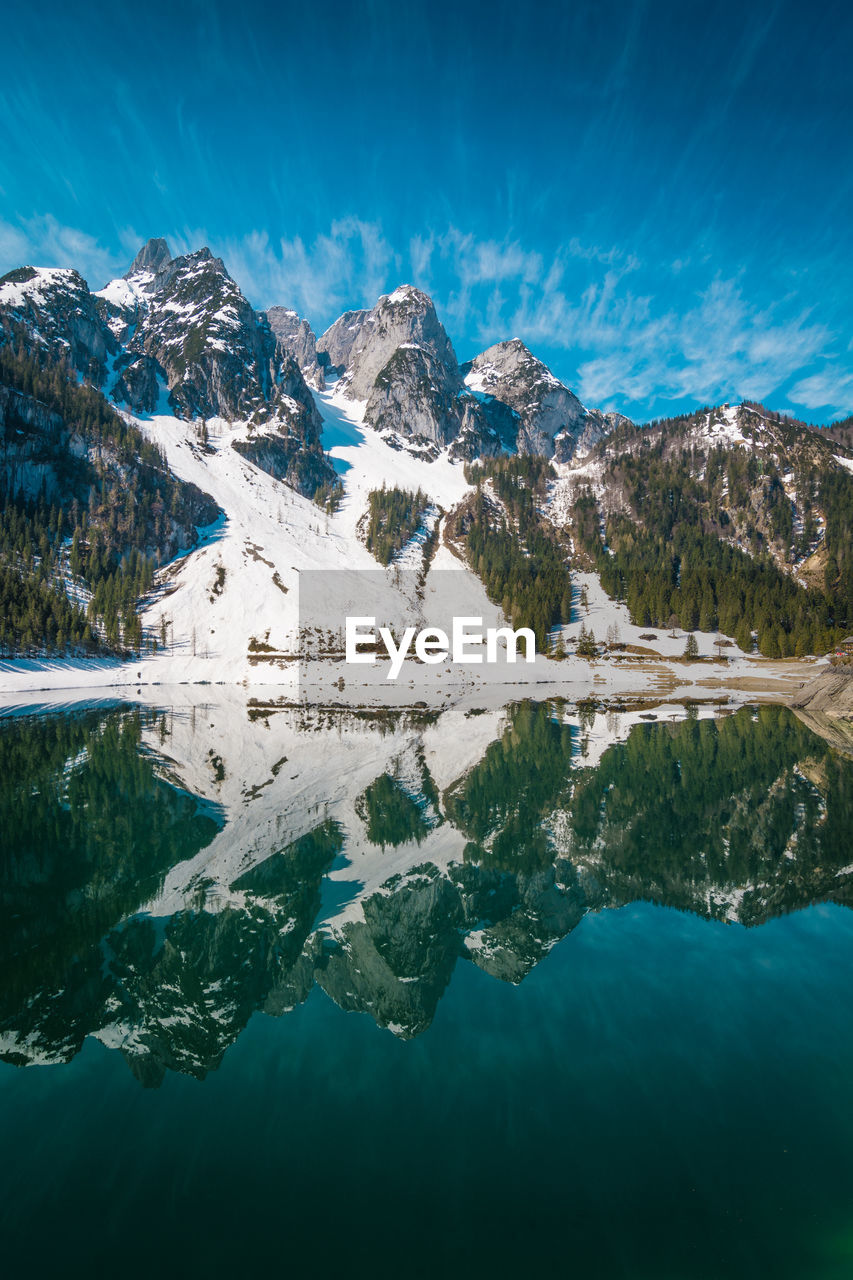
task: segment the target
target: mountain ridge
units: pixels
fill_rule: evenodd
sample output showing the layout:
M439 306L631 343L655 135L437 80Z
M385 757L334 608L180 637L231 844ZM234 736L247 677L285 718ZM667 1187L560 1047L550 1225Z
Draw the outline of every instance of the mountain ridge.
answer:
M365 514L381 488L397 490L389 509L424 511L423 523L393 555L388 575L405 565L426 576L437 547L436 565L460 570L471 591L520 624L529 610L542 643L558 625L566 639L574 605L562 582L572 572L594 569L635 625L665 627L675 615L688 631L721 629L740 654L822 651L853 626L852 453L843 430L827 435L749 405L728 406L644 427L585 406L518 337L501 341L461 365L430 297L412 285L400 285L367 310L346 312L319 337L291 307L256 311L209 247L173 258L166 240L154 238L141 247L128 271L94 294L74 269L19 268L0 279L0 335L9 353L29 344L55 379L86 383L112 399L123 421L160 450L170 475L209 493L225 517L213 541L205 533L196 552L158 573L156 594L138 602L145 645L160 644L157 663L138 653L145 678L164 668L164 636L182 678L200 678L199 651L209 655L208 673L268 673L296 652L298 576L312 567L360 571L374 563L364 543ZM20 401L13 385L0 398L5 443L4 491L26 505L36 494L24 485L18 431L32 456L75 434ZM17 558L8 570L19 580L34 572ZM131 458L126 465L130 481L140 465ZM34 509L19 516L36 529ZM725 574L740 585L736 599Z

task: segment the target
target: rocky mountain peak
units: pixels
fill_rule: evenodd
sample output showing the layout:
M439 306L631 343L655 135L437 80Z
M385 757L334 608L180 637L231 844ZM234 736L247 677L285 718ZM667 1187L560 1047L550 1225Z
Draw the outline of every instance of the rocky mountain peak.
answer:
M365 309L345 311L320 337L317 343L318 360L328 372L343 374L348 367L353 349L365 324L374 322L373 312Z
M322 390L325 385L323 370L318 358L316 337L306 319L300 318L297 311L280 306L273 306L265 313L272 332L281 348L294 358L307 382L317 390Z
M207 246L173 259L164 239L150 239L139 252L127 276L111 282L95 296L105 328L121 349L113 364L114 378L106 389L113 399L139 413L170 411L184 418L221 416L230 420L251 420L254 424L279 423L295 438L313 446L319 437L320 421L293 347L280 341L266 313L254 310L224 265Z
M104 375L106 358L115 349L111 332L104 326L86 281L76 270L68 268L38 268L27 266L12 270L0 280L0 337L25 337L28 345L48 350L53 359L68 359L79 372L99 383Z
M476 387L476 383L496 385L521 376L528 385L533 381L567 390L539 358L535 356L521 339L515 337L497 343L483 351L464 367L466 382L474 389L486 390L488 386Z
M517 447L520 452L562 457L570 457L576 443L587 431L589 414L574 393L557 379L543 362L536 357L521 339L513 338L493 345L462 367L466 386L489 407L497 401L508 407L518 419Z
M348 393L354 399L369 400L378 376L400 348L417 347L427 353L431 364L440 366L444 374L454 379L458 378L458 364L449 338L437 316L432 298L411 285L401 285L391 293L381 297L371 311L347 313L321 339L321 350L328 351L331 363L345 371ZM339 359L332 359L332 347Z
M151 238L142 247L137 254L125 278L144 273L151 273L156 274L173 260L165 238Z
M404 307L419 311L434 311L434 305L432 300L427 294L410 284L404 284L397 287L391 294L382 296L377 304L377 309L384 307Z

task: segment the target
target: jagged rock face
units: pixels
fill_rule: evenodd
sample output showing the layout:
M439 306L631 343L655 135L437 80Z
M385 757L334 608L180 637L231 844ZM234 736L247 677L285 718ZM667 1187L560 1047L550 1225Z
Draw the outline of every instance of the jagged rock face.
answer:
M122 355L116 363L115 372L120 375L113 385L111 394L114 400L128 405L137 413L152 413L158 406L161 387L166 382L166 373L154 357L145 355L136 356Z
M313 401L290 347L280 341L264 313L256 313L222 264L207 248L173 259L164 239L152 239L139 251L129 272L94 295L76 270L22 267L0 280L0 328L8 337L47 347L53 358L67 357L78 371L135 412L152 412L157 406L162 390L168 392L169 408L180 416L265 421L283 416L290 431L302 429L307 435L320 428ZM313 336L305 323L297 324L293 341L310 353Z
M132 475L114 443L94 438L75 416L65 418L35 398L0 383L0 496L22 493L32 499L43 493L47 501L70 507L74 502L86 507L93 489L98 490L102 479L118 476L125 485L132 479L148 479L156 484L156 474L150 463L138 462ZM196 526L211 524L221 513L215 502L191 483L180 482L181 507L161 512L156 528L149 529L150 540L146 552L167 559L197 542Z
M154 358L166 374L172 404L181 416L249 418L256 414L267 415L274 386L273 353L275 344L268 326L259 324L254 311L223 266L207 249L173 260L150 279L131 275L126 282L131 288L136 284L138 321L127 351Z
M555 456L555 438L562 436L562 452L570 456L573 445L587 428L589 415L577 397L557 379L529 350L518 338L492 346L462 368L466 384L472 392L482 397L486 407L497 400L510 408L517 417L517 448L519 453Z
M470 462L481 457L497 456L504 452L514 452L516 448L517 418L509 406L497 400L485 402L477 398L464 385L458 401L462 416L458 435L451 445L450 456Z
M453 377L458 377L458 366L452 345L436 314L433 303L427 295L411 286L401 286L389 295L383 296L369 314L359 313L363 318L355 322L354 338L345 362L348 394L357 400L368 400L378 376L398 349L409 346L418 347L428 353Z
M275 386L270 398L276 407L276 417L284 420L291 435L298 435L309 444L319 442L323 426L323 422L313 398L306 387L303 375L295 358L289 355L282 355L276 374Z
M42 402L0 383L0 442L2 446L3 484L7 492L13 494L22 493L33 498L42 491L51 503L63 495L55 463L54 452L64 454L64 471L73 477L77 469L76 460L85 454L85 449L80 442L71 441L66 434L62 418Z
M312 497L320 487L333 484L337 478L334 470L321 445L322 419L312 397L305 387L304 379L295 359L288 355L283 358L274 394L275 417L251 433L248 439L233 441L233 447L255 465L277 479L282 480L307 497Z
M318 358L325 369L334 374L343 374L348 367L353 350L359 340L366 325L372 324L372 312L364 310L346 312L323 333L317 343Z
M144 273L157 273L171 262L171 255L166 240L162 238L152 238L140 249L126 277L138 275Z
M297 312L278 306L270 308L265 314L270 327L280 347L295 359L303 376L308 384L318 390L324 389L325 383L323 371L318 359L316 338L307 320L300 318Z
M99 295L106 324L125 349L116 364L117 379L109 389L113 397L138 412L151 412L157 405L162 387L168 390L169 407L181 417L244 419L259 423L283 419L288 433L309 442L319 438L320 421L294 352L276 335L266 314L255 312L220 260L206 248L173 259L164 240L150 240L139 252L127 276L110 283ZM309 352L314 338L304 321L277 307L275 312L294 316L304 350Z
M105 323L83 277L73 269L26 267L11 271L0 279L0 332L13 341L23 339L26 344L46 349L53 359L68 359L74 368L97 384L102 382L106 374L106 362L116 349L115 338Z
M502 433L488 421L475 399L464 386L453 347L427 295L407 284L380 299L372 311L347 312L321 337L318 347L329 368L343 374L345 390L353 398L366 400L365 421L378 430L401 438L414 448L434 455L451 443L456 456L468 458L499 451Z
M45 347L53 359L68 358L75 369L117 402L138 414L171 413L186 418L245 420L253 427L268 426L269 441L262 445L249 440L249 452L258 452L260 464L310 496L318 486L334 483L335 474L320 445L322 422L302 371L305 366L319 388L324 384L312 332L293 312L274 307L272 323L265 312L255 312L219 259L206 248L174 259L164 239L152 239L140 249L128 273L94 295L76 270L19 268L0 280L0 339Z
M378 430L395 432L413 440L423 439L443 447L458 434L461 423L458 378L428 350L411 344L406 344L396 349L376 378L367 403L365 418Z
M559 462L567 462L575 455L583 456L602 440L613 432L619 425L631 425L630 419L616 412L604 413L597 409L585 410L586 417L577 436L568 430L560 433L554 438L554 461Z
M511 451L569 459L578 448L585 452L612 429L617 416L589 410L517 339L497 344L460 369L450 341L427 295L408 284L381 298L372 311L347 312L319 339L318 352L326 367L342 374L347 395L367 401L364 420L379 430L396 435L418 447L428 444L437 450L449 445L453 457L468 459Z

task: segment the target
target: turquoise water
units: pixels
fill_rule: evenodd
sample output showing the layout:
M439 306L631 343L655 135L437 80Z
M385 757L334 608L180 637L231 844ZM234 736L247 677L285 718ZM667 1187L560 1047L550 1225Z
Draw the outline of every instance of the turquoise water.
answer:
M848 1276L853 1268L853 1164L850 866L853 765L783 710L744 711L722 720L612 727L610 745L591 747L604 721L526 705L493 726L469 721L482 740L460 777L441 776L440 760L458 724L306 724L207 708L195 715L110 711L0 723L3 918L0 1093L0 1223L5 1257L14 1273L215 1275L273 1269L377 1275L570 1274L611 1277ZM300 791L300 769L317 784L310 803ZM229 725L233 756L218 735Z

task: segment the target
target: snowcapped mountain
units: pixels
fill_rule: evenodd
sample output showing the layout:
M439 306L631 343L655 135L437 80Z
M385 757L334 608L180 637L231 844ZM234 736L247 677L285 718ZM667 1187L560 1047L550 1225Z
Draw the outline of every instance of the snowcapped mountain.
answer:
M160 387L167 391L169 405L177 416L253 421L258 423L281 417L294 429L306 415L311 418L312 401L292 352L280 343L265 314L255 312L218 258L205 249L172 259L164 240L146 244L125 277L111 282L95 296L101 300L104 319L122 349L112 369L117 378L107 389L112 398L137 412L152 412L158 405Z
M437 316L432 300L425 294L412 286L404 285L380 299L371 311L343 318L348 329L355 324L353 340L344 363L347 391L356 400L369 400L378 376L398 349L415 348L431 355L437 364L451 372L458 367L451 342ZM320 350L328 350L323 344L328 335L320 339ZM339 320L333 330L343 323Z
M571 509L581 491L593 494L602 520L626 514L640 525L648 521L647 488L635 482L655 468L666 469L702 511L706 527L712 528L720 539L740 549L770 555L781 569L805 582L823 571L827 557L825 539L829 511L820 496L821 478L841 478L853 470L853 450L837 443L830 433L812 429L753 404L742 402L637 427L623 420L616 435L609 434L587 454L572 460L552 487L549 510L557 521L571 522Z
M135 413L170 412L183 419L220 417L259 423L277 420L309 440L318 427L312 399L299 366L300 357L315 377L319 366L308 359L313 338L307 326L285 325L276 313L277 334L265 313L255 312L221 262L206 248L172 259L166 241L156 238L142 247L128 273L93 294L76 270L22 267L0 280L0 327L5 334L46 350L52 357L69 359L76 371L103 389L110 399Z
M319 340L318 349L327 366L341 375L341 390L348 397L365 404L364 421L401 447L416 449L433 458L449 445L454 456L467 457L496 452L499 444L474 399L466 391L452 344L436 313L432 300L423 292L408 284L380 298L373 310L345 313Z
M423 594L439 570L452 568L459 576L458 598L498 622L528 556L511 487L538 484L528 515L564 557L571 551L579 567L609 573L607 590L621 598L628 578L630 615L662 625L684 605L685 618L736 634L745 653L753 647L747 573L741 564L740 604L730 613L718 606L727 589L709 568L721 543L757 560L772 556L779 574L763 586L762 607L793 578L799 586L781 614L787 634L776 646L829 644L852 596L848 498L832 477L851 470L844 445L745 404L639 429L620 416L586 408L518 338L498 343L462 366L429 296L409 284L398 287L367 310L346 312L318 339L297 312L282 306L256 312L210 249L173 257L164 239L144 244L127 273L94 294L74 270L21 267L0 280L0 346L8 359L0 406L7 441L0 490L14 506L34 497L41 483L61 513L29 532L30 546L46 546L56 588L70 591L98 629L104 623L90 602L96 587L71 566L71 543L104 579L123 574L129 552L157 561L197 543L192 553L163 567L139 606L146 646L112 678L122 681L288 679L299 647L299 582L312 569L383 572L405 613L423 605L405 596L395 576L402 567L415 570ZM417 517L383 571L366 546L365 527L376 494L396 487ZM122 417L98 418L110 438L109 492L96 480L104 465L103 431L77 432L59 388L69 365L78 380L100 389ZM514 539L521 561L503 580L507 557L478 557L476 577L465 548L477 485L486 533ZM683 564L665 549L678 519L686 521L701 581L689 606L675 599ZM50 374L50 406L26 391L31 374L15 365L22 347L66 363ZM827 592L816 629L796 621L817 606L804 587ZM73 484L57 465L61 453L82 460ZM9 535L9 573L21 578L22 551ZM156 445L140 486L140 442ZM641 565L632 528L652 536ZM553 470L529 465L525 454L551 460ZM488 464L466 474L465 463L477 458ZM530 586L546 579L533 565Z
M296 311L280 306L275 306L268 309L266 315L272 330L281 348L291 354L296 361L307 383L315 390L322 391L325 386L323 369L318 358L316 338L307 320L300 318Z
M466 387L480 399L491 415L505 405L515 418L517 451L521 453L543 455L564 462L576 453L585 453L619 424L629 422L621 415L586 409L575 395L518 339L514 338L494 345L461 367Z
M535 702L470 717L463 711L391 714L381 724L359 715L255 704L251 720L238 692L161 710L83 711L57 741L40 718L18 721L19 750L9 758L23 774L39 745L41 805L32 833L62 821L67 840L25 843L1 887L13 908L0 951L9 980L0 994L0 1057L19 1064L70 1061L89 1034L120 1052L143 1084L158 1084L168 1069L200 1077L215 1068L257 1008L279 1016L305 1001L315 983L344 1009L359 1011L402 1039L427 1029L449 984L468 962L498 981L519 984L588 913L647 899L707 918L754 925L814 901L851 902L853 870L837 833L850 775L790 712L773 707L756 734L751 708L717 721L711 706L693 711L704 722L700 733L684 707L594 714ZM4 819L17 814L20 790L6 789ZM648 835L667 821L671 839L663 845Z
M67 359L75 371L101 387L106 377L108 360L119 351L114 334L104 322L97 299L90 293L86 282L75 269L63 268L39 268L24 266L10 272L0 280L0 335L9 341L46 350L52 357Z
M162 237L145 243L127 273L93 294L75 270L20 268L0 281L0 325L7 335L43 346L54 357L69 358L74 368L133 414L171 413L182 419L222 418L257 425L276 423L278 432L316 450L319 427L311 392L325 389L325 373L339 376L342 393L364 406L364 421L400 445L434 458L446 447L457 457L470 459L507 450L566 458L604 436L620 419L586 408L517 340L498 344L462 368L429 296L407 284L380 298L371 310L345 312L317 341L307 321L283 305L256 313L222 263L206 248L174 258ZM273 473L293 482L292 444L286 462L273 465Z
M430 297L408 284L381 298L371 311L347 312L318 340L319 357L340 374L345 394L366 402L365 421L408 446L435 451L449 445L453 455L469 459L507 451L567 459L579 448L586 451L624 418L587 409L518 339L499 343L461 367Z

